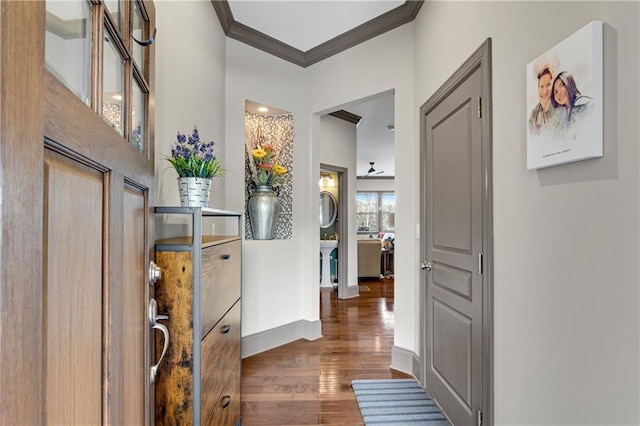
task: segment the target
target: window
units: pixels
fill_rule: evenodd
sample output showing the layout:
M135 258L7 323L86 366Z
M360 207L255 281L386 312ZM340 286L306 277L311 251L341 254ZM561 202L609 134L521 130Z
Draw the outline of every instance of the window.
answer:
M154 152L149 144L149 104L150 100L149 77L149 47L153 42L154 36L150 37L151 21L144 0L105 0L100 2L92 0L76 0L70 1L46 0L46 10L45 57L47 69L97 114L102 116L106 123L135 149L132 155L142 155L150 159Z
M87 1L65 2L47 1L46 8L45 59L47 69L54 75L81 100L87 105L91 106L91 67L92 51L91 36L93 31L91 16L92 7Z
M356 208L357 210L356 217L357 233L366 233L368 234L386 232L395 232L395 192L357 192Z

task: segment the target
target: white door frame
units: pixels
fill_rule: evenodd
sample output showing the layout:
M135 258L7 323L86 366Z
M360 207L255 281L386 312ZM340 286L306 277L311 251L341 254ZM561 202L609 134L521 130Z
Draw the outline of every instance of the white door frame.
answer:
M348 204L345 196L348 186L348 169L342 167L321 163L319 169L335 172L338 176L338 215L340 226L339 236L337 249L338 257L337 273L338 283L338 299L344 299L351 297L347 293L348 281L348 246L349 236L348 217Z

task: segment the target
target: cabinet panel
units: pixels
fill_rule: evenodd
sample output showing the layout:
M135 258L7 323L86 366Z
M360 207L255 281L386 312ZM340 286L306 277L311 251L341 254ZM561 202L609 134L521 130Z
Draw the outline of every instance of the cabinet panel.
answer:
M205 208L156 207L155 212L161 214L182 214L191 216L193 234L156 241L156 262L162 269L162 277L155 286L158 314L166 314L170 318L162 319L169 329L169 346L156 380L156 425L204 425L219 408L223 411L218 417L223 423L212 423L220 426L224 424L237 425L240 418L240 402L241 278L241 235L226 235L202 236L202 219L206 217L235 217L241 230L241 214L232 212ZM163 341L156 336L156 352L160 352Z
M207 419L220 395L227 381L234 366L240 358L240 308L241 304L239 300L211 332L203 339L202 348L201 368L202 374L202 418Z
M157 301L159 314L169 314L169 319L166 323L170 336L170 344L164 359L160 366L155 388L156 404L156 425L187 425L192 423L193 410L192 397L194 389L193 380L193 337L192 329L193 307L193 253L187 252L156 252L156 262L162 269L162 277L155 287L155 296ZM156 355L162 352L162 339L156 336Z
M236 426L241 413L240 389L241 381L241 361L238 360L229 380L215 405L212 415L206 423L209 426Z
M204 337L227 311L240 297L240 277L241 269L240 265L241 247L241 240L236 240L202 249L202 289L201 332Z
M46 189L44 207L45 226L44 279L44 348L46 356L46 387L42 394L45 398L45 416L48 424L101 424L102 378L101 374L102 352L103 258L103 197L104 189L102 176L97 172L47 150L45 155L44 180Z

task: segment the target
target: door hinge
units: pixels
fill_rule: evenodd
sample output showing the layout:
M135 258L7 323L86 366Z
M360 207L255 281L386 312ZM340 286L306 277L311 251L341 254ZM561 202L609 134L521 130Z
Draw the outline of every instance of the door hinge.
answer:
M481 97L478 97L477 100L477 117L479 118L483 117L482 116Z
M478 256L478 268L479 274L483 274L483 254L481 251Z
M482 410L478 410L477 415L477 426L482 426L483 420Z

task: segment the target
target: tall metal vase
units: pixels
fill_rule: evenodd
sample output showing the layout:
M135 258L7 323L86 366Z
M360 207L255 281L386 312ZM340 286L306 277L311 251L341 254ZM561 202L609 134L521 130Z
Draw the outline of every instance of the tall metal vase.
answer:
M257 240L266 240L273 239L276 229L276 225L281 208L280 201L270 186L257 186L256 190L251 196L249 200L248 207L249 216L253 238Z

